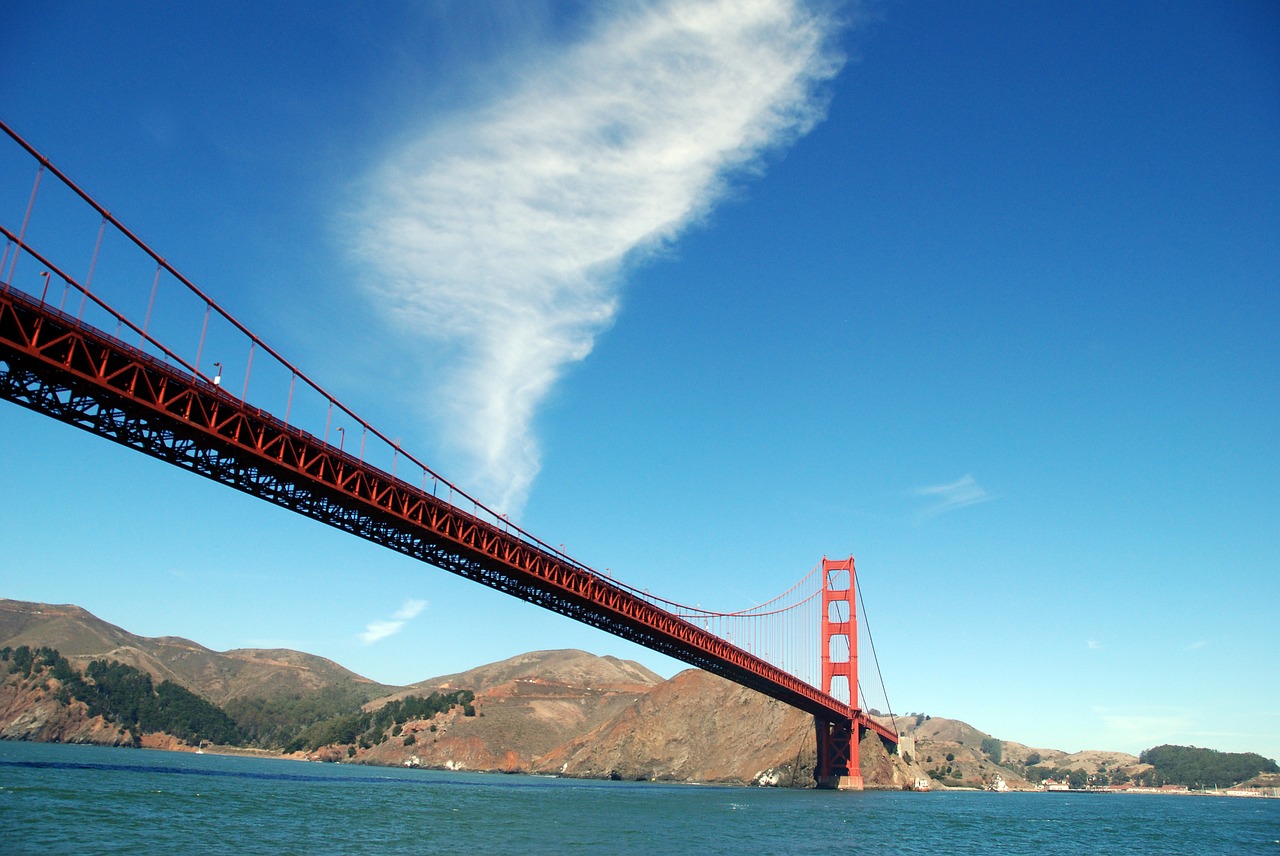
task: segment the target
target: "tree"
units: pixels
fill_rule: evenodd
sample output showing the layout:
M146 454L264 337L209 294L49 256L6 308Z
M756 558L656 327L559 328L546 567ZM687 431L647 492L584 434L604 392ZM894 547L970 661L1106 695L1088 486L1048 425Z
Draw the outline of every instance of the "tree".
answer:
M1214 750L1183 746L1161 745L1144 751L1139 756L1140 762L1152 765L1155 769L1153 779L1157 778L1163 783L1184 785L1190 787L1224 786L1237 784L1262 773L1280 773L1280 765L1255 753L1225 753Z
M1002 750L1003 746L1002 741L994 738L984 738L981 744L981 751L989 757L993 763L999 765L1002 759Z
M1075 769L1070 772L1068 779L1069 787L1074 790L1086 789L1088 782L1088 774L1082 769Z

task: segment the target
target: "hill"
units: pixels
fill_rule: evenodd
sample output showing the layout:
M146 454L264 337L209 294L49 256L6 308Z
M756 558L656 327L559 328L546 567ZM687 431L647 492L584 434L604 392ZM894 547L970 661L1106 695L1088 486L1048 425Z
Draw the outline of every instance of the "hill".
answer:
M157 681L171 680L221 706L240 698L274 699L326 693L366 701L398 689L371 681L325 658L286 649L238 649L218 653L183 637L142 637L102 620L78 606L31 603L0 599L0 647L53 647L74 664L82 666L95 659L114 660L147 672Z
M0 600L0 650L46 647L57 651L8 653L0 671L0 738L184 748L177 734L148 732L142 717L126 728L103 701L103 684L91 675L115 674L120 688L137 691L143 673L151 677L159 706L161 684L172 681L230 715L243 743L312 760L478 771L524 772L583 777L811 787L814 758L813 723L809 716L716 676L692 668L666 680L635 662L573 650L539 651L402 687L379 685L326 659L296 651L248 649L217 652L180 637L140 638L77 607ZM862 740L862 773L868 787L903 788L927 778L935 788L1034 787L1049 777L1080 785L1159 779L1165 773L1129 754L1094 750L1073 754L1001 740L959 720L911 714L881 721L901 734L900 752L891 756L873 733ZM170 690L188 721L217 719L217 714ZM84 668L94 660L114 660L141 672L89 670ZM14 667L39 660L49 668Z
M992 785L997 775L1011 789L1037 788L1044 779L1067 781L1073 772L1086 783L1105 785L1116 781L1129 782L1151 768L1134 756L1114 751L1088 750L1071 754L1053 748L1035 748L1011 741L1001 740L962 721L916 714L898 718L897 725L904 737L901 751L912 756L917 765L936 787L986 788Z
M539 758L562 744L614 717L618 712L645 695L664 679L639 664L610 657L598 657L579 650L537 651L464 672L423 681L367 705L371 711L394 699L462 689L474 692L475 717L453 710L438 721L407 725L400 740L390 740L354 753L353 760L369 763L461 769L531 772Z
M640 664L611 657L599 657L579 650L532 652L459 673L428 679L411 685L408 690L465 688L479 692L520 680L534 679L564 685L625 692L645 691L662 682L663 678Z
M603 723L538 759L535 771L591 778L718 782L760 782L795 784L812 777L814 743L812 718L791 707L700 670L687 670L658 686Z

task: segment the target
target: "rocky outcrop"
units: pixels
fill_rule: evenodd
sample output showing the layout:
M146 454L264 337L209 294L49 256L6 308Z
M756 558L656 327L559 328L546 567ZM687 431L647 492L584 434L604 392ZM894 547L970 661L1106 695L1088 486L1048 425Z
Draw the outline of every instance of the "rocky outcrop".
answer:
M56 696L56 682L32 678L24 680L20 675L9 673L0 678L0 739L40 742L79 743L118 746L136 745L133 736L99 717L88 717L87 706L80 702L62 703Z
M705 672L689 669L660 685L608 721L540 758L536 771L579 777L736 783L766 782L791 785L812 777L814 743L812 719L797 710Z

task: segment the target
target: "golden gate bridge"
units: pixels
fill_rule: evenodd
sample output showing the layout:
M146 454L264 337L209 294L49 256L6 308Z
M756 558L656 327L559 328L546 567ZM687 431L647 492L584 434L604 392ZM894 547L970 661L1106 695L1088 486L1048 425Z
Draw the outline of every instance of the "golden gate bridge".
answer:
M759 691L814 716L817 747L815 778L822 787L860 788L859 742L867 732L896 747L897 727L866 712L859 682L858 592L854 559L822 560L793 587L766 603L737 612L715 612L659 597L600 573L491 510L374 427L251 331L207 293L187 278L2 121L18 170L6 162L0 180L15 183L25 167L30 183L13 222L0 212L0 397L632 642ZM88 255L87 270L73 269L66 259Z

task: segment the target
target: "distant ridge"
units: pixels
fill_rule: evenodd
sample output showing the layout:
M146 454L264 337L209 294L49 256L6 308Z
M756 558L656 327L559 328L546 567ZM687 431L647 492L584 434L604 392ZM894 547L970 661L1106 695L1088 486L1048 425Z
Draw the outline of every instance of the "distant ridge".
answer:
M157 680L173 680L219 705L244 697L272 698L331 690L353 690L370 699L400 689L374 682L325 658L287 649L237 649L219 653L190 640L174 636L153 638L138 636L101 619L78 606L37 603L0 599L0 647L47 646L58 650L71 661L82 665L90 660L103 658L119 661L149 673Z
M574 686L623 691L645 691L663 682L663 678L637 662L609 656L601 657L576 649L531 652L462 672L429 679L410 685L409 689L466 688L479 692L520 678L540 680Z
M217 652L181 637L143 638L102 620L78 606L0 600L0 649L54 647L76 667L96 659L115 660L149 673L155 682L171 680L224 709L259 752L278 755L284 746L302 747L293 757L324 761L479 771L524 772L583 777L803 787L812 785L814 746L811 716L718 677L691 668L666 681L637 662L570 649L528 652L502 661L400 687L378 684L321 657L286 649L245 649ZM873 733L861 743L862 773L868 787L899 789L928 781L930 788L1033 788L1043 778L1082 787L1150 780L1160 771L1126 753L1091 750L1072 754L1000 740L964 722L917 713L897 716L901 752L890 756ZM82 700L69 703L55 673L25 673L16 667L0 669L0 738L145 746L170 749L192 748L164 733L126 734L117 723L89 713ZM422 703L435 692L469 701L428 710ZM1249 786L1275 789L1280 779L1273 775L1254 778ZM409 707L422 712L391 720L392 715ZM294 740L302 732L319 739Z

